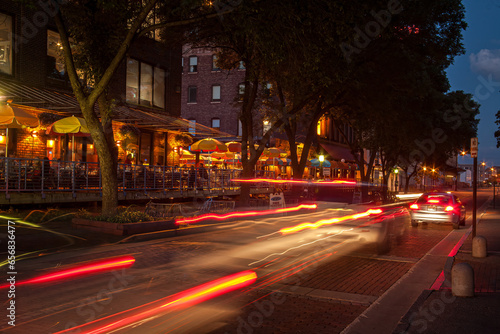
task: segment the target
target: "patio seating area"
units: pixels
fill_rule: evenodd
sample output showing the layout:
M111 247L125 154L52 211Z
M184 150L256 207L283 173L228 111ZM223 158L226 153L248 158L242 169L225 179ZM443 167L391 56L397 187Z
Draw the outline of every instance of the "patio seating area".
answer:
M72 193L74 198L77 194L94 193L101 194L102 186L100 168L98 163L76 162L63 162L56 160L40 159L0 158L0 193L4 193L7 199L13 194L41 193L44 198L47 194L66 193ZM122 197L128 193L171 193L175 192L184 193L209 193L217 191L239 190L239 184L231 181L241 177L241 169L205 169L190 167L153 166L144 165L118 164L118 190ZM269 186L256 184L254 188L263 188ZM274 173L268 173L268 178L274 178Z

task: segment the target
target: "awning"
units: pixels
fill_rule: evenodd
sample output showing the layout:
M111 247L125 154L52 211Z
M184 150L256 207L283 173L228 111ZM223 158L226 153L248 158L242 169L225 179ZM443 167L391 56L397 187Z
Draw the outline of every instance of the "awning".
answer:
M354 162L354 158L349 148L344 146L339 145L341 144L327 143L321 142L320 144L327 153L331 156L333 160L336 160L340 162L340 160L344 159L346 161L350 162ZM343 167L338 167L341 168L348 168L348 166L341 166Z
M0 82L0 95L12 100L11 104L24 109L29 109L35 113L50 112L66 117L74 115L82 117L80 107L76 98L72 93L46 89L35 88L19 83L15 80L3 79ZM113 121L122 123L131 124L140 128L159 131L188 132L194 128L196 132L196 137L232 137L234 136L197 123L192 123L188 120L167 114L164 110L150 107L122 104L117 106L113 114ZM95 109L98 114L100 112L97 103Z

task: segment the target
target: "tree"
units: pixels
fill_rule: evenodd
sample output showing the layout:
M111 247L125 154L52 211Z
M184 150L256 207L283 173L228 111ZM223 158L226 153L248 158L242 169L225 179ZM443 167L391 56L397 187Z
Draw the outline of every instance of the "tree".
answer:
M56 13L54 19L60 35L66 69L72 88L88 126L98 154L101 168L103 198L102 203L102 214L114 215L118 203L117 160L117 151L112 128L114 102L109 95L108 88L114 74L135 40L155 30L183 25L221 15L220 11L200 0L164 2L156 0L142 1L118 0L88 0L63 2L52 0L53 11ZM96 102L99 106L99 115L95 106Z

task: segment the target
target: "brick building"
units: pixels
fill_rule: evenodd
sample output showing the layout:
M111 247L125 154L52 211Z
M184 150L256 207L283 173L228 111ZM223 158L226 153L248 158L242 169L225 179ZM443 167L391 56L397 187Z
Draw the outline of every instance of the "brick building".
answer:
M244 93L244 85L245 69L242 63L237 69L229 71L218 69L216 62L216 56L214 51L210 49L191 49L189 45L183 46L182 63L183 67L182 78L181 116L186 119L190 120L193 124L200 124L233 136L241 136L241 123L238 118L241 108L239 100L239 96ZM194 130L190 131L194 134Z
M126 58L119 67L110 85L110 92L117 102L114 118L115 139L121 141L120 129L124 126L138 129L133 140L129 140L128 146L121 145L119 150L120 158L124 158L129 152L134 154L136 161L141 160L151 164L166 164L175 144L172 139L177 133L189 131L190 122L181 118L181 46L166 46L153 38L143 37L135 41ZM41 1L37 3L38 8L32 8L13 1L1 1L0 6L0 103L20 108L36 116L49 113L62 117L74 115L81 116L81 111L71 89L60 54L59 34L52 21L53 12ZM8 152L20 158L46 157L67 159L71 148L71 138L66 135L52 137L45 134L46 124L41 124L37 129L8 129ZM90 137L76 137L76 159L86 161L97 161L97 157ZM0 157L6 150L5 140L1 138L7 134L4 126L0 126ZM206 128L196 126L198 132L208 134ZM37 131L37 136L32 136L32 131Z

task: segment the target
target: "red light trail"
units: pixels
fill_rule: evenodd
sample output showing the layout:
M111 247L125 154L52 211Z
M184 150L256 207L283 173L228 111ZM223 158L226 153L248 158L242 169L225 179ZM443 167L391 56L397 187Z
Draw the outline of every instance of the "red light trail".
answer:
M60 271L48 274L23 281L17 282L16 285L43 283L73 278L79 276L100 272L110 270L114 270L129 267L136 261L132 256L123 256L115 258L84 265ZM0 288L5 288L9 286L9 284L1 285Z
M207 214L191 218L185 218L176 220L175 224L186 223L193 223L201 221L210 219L219 220L224 220L237 217L248 217L266 215L278 213L283 213L297 211L303 209L316 209L318 205L314 204L302 204L295 207L282 208L271 210L253 211L249 211L235 212L221 215L217 214Z
M77 329L81 329L94 325L99 327L92 329L83 331L82 333L89 334L94 334L107 333L130 326L136 323L161 314L174 308L186 307L191 306L252 284L256 281L257 275L254 271L249 270L226 276L218 279L156 301L128 310L82 325L61 331L56 333L57 334L72 332ZM154 303L159 305L143 311L138 310L143 308ZM111 322L100 326L99 324L107 320ZM112 320L110 319L119 316L123 317L118 320ZM139 311L134 314L129 314L133 311Z
M305 184L326 185L356 185L356 181L344 180L322 181L297 180L284 180L270 179L258 178L256 179L231 179L232 182L261 183L261 182L274 183L278 183L301 184Z

